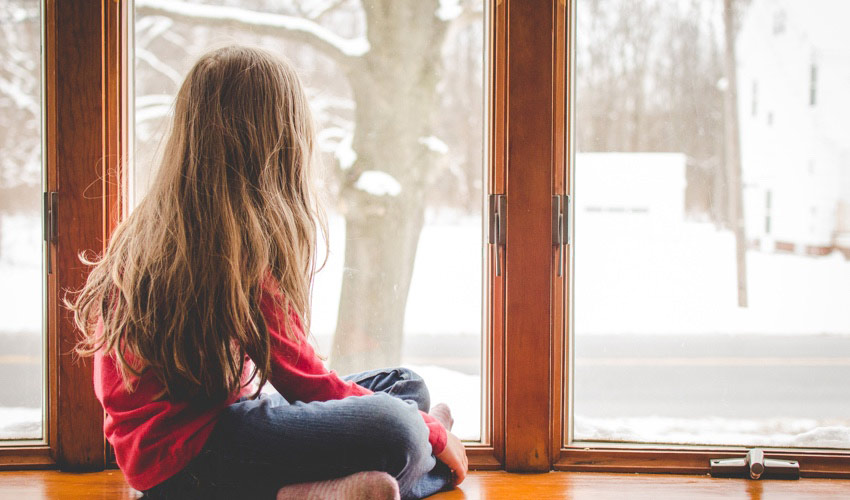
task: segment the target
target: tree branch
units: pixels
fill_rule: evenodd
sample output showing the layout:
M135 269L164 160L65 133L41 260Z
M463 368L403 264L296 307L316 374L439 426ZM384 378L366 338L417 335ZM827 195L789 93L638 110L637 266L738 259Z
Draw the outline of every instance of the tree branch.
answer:
M137 0L135 4L137 13L144 15L162 15L179 21L201 23L205 26L230 26L249 30L256 34L278 37L304 43L325 54L341 64L347 66L352 64L369 51L369 43L365 38L347 39L340 37L326 28L310 20L291 16L254 11L240 8L192 4L180 1L158 0Z

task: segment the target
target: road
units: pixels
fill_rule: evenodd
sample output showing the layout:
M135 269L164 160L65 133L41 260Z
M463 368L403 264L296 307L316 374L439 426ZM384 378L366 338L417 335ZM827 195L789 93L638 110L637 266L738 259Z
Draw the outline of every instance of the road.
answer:
M850 335L774 336L646 336L605 335L578 338L575 342L575 409L588 417L639 417L643 416L749 418L761 419L777 417L850 420ZM40 405L42 380L37 335L0 335L0 406L33 407ZM404 362L412 364L436 364L469 374L478 374L478 339L473 336L416 336L406 340ZM321 347L329 345L326 339L319 339Z

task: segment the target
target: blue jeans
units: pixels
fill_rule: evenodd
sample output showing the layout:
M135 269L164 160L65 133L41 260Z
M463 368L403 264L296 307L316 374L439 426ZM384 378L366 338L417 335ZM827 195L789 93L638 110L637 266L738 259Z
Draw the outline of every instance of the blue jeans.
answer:
M446 488L452 481L451 470L433 456L428 439L428 430L418 410L428 411L430 404L429 393L423 380L410 369L398 368L372 371L343 377L373 391L373 395L320 402L289 402L277 393L252 400L244 398L225 409L200 454L179 473L146 492L146 498L188 499L193 498L274 498L278 489L288 484L337 478L362 471L374 470L387 472L397 479L402 498L423 498Z

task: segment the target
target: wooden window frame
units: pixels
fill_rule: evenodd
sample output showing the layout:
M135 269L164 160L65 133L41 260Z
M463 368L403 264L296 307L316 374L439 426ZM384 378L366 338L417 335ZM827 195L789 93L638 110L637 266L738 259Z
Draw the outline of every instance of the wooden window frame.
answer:
M709 459L742 454L745 449L722 447L652 447L571 442L566 434L571 398L570 300L572 289L570 252L551 245L551 195L571 194L572 188L575 0L490 0L488 35L487 160L489 193L507 196L507 238L501 276L496 275L496 252L491 249L488 256L484 380L488 390L481 444L467 446L471 468L480 470L539 471L552 470L705 474ZM0 469L60 467L65 470L99 470L114 463L102 432L103 412L92 391L91 361L71 355L77 334L68 312L59 305L63 292L81 288L87 271L77 258L81 251L103 250L113 228L126 212L128 123L128 0L80 2L44 0L46 191L58 191L59 238L52 251L54 272L48 276L47 371L47 410L46 444L0 448ZM803 476L850 478L850 454L834 450L769 449L767 456L800 460ZM558 259L563 259L564 273L558 274Z
M52 273L46 276L46 390L47 418L44 442L0 448L0 469L45 468L59 467L64 470L100 470L106 465L108 451L103 434L103 410L94 395L90 359L80 359L72 353L78 337L71 314L60 304L67 291L78 290L85 282L87 268L78 260L81 252L102 251L124 208L122 159L126 146L124 90L126 83L122 76L126 71L126 41L123 35L126 25L126 2L115 0L76 2L57 0L43 0L42 8L44 139L43 164L46 171L45 192L57 191L57 241L51 244Z
M556 303L555 318L566 318L554 329L552 338L555 380L552 386L552 414L556 416L552 431L552 469L567 471L624 472L695 474L709 474L709 459L741 457L750 449L745 447L652 445L583 442L575 441L565 434L571 414L571 402L572 346L569 316L573 280L568 278L566 283L556 285L555 295L562 293L565 299ZM564 88L568 89L563 105L565 109L563 123L567 134L562 139L555 130L556 140L564 139L567 146L563 160L566 166L564 181L570 193L572 165L574 159L573 129L575 49L575 20L577 0L560 0L565 6L565 21L559 37L563 36L566 43L557 45L565 48L563 61L568 63L559 72L564 75ZM769 458L798 460L802 477L840 478L850 479L850 450L771 448L764 447L765 456ZM571 270L568 264L565 268Z

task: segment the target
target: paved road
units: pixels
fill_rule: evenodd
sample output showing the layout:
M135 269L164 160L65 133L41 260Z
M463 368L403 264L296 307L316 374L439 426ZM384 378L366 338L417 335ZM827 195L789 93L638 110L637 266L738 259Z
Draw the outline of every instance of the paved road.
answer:
M791 417L796 418L850 418L850 336L815 335L811 336L610 336L579 337L575 343L575 407L584 415L594 417L660 415L674 417L715 416L729 418ZM42 380L38 354L40 345L35 336L0 334L0 406L34 407L40 405ZM478 338L463 336L423 336L409 339L405 345L405 362L413 364L438 364L466 373L478 373ZM320 339L320 345L327 346L327 339Z

